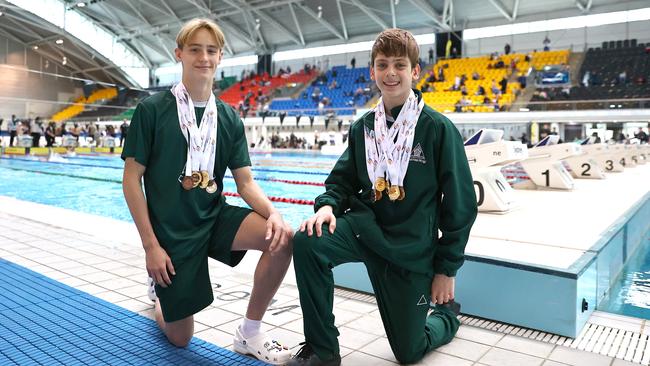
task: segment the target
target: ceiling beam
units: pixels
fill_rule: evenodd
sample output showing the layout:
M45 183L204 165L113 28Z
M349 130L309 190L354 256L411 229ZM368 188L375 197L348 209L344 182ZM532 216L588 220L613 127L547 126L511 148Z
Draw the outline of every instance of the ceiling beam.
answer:
M252 33L248 33L220 15L215 15L203 4L201 4L193 0L184 0L193 5L201 11L203 16L216 20L219 20L219 26L225 29L229 27L230 31L229 34L238 38L251 47L255 48L256 50L257 46ZM170 24L158 27L160 30L165 29L170 27ZM193 17L187 19L177 18L181 23L181 24ZM244 12L239 10L236 12L231 12L228 14L240 14Z
M320 17L310 8L303 4L299 3L295 4L306 13L316 20L317 21L322 25L329 31L336 36L341 39L345 39L345 37L330 23Z
M388 1L390 5L392 21L392 26L393 28L397 28L396 20L395 5L393 0L388 0Z
M290 10L291 14L297 29L301 42L302 46L305 46L305 41L300 25L296 16L295 11L293 7L293 4L289 3L288 6Z
M174 56L171 52L162 42L161 37L154 36L155 39L159 44L161 48L160 49L152 47L153 46L149 45L154 51L160 53L162 48L162 55L166 56L167 59L172 62L176 61ZM133 5L131 1L126 1L127 4L138 17L146 24L150 26L153 25L149 21L140 10L139 10ZM141 50L142 55L145 59L147 63L147 68L152 68L153 66L151 61Z
M261 51L266 54L267 47L265 39L263 38L259 29L261 26L256 28L256 22L252 17L251 13L247 11L243 11L242 16L248 30L248 33L252 35L255 34L258 36L254 39L256 43L256 51ZM227 2L229 0L223 0Z
M423 14L429 18L442 30L451 31L450 25L441 20L440 17L432 6L428 3L422 0L409 0L414 6L420 10Z
M454 12L453 1L451 0L445 0L443 8L442 21L444 24L448 24L452 29L454 26Z
M513 18L509 11L508 11L503 3L502 4L500 0L489 0L490 3L508 20L512 22Z
M227 3L233 6L237 7L241 7L245 9L259 17L259 19L263 20L275 27L277 29L289 36L289 37L295 44L302 45L301 41L295 34L280 23L267 14L262 10L257 10L252 8L252 7L241 0L239 0L235 3L229 0L223 0Z
M592 0L588 0L586 4L583 4L582 0L575 0L575 3L578 8L584 13L585 13L589 12L592 6Z
M24 33L29 35L33 38L40 39L45 38L40 34L39 34L32 29L29 28L20 22L18 22L19 18L12 15L8 15L10 16L7 16L7 20L12 23L16 26L20 28Z
M513 8L512 15L513 21L517 19L519 4L520 4L520 0L515 0L515 2Z
M381 18L359 0L350 0L351 3L357 7L375 22L380 26L382 30L385 29L389 28L388 24L384 22Z

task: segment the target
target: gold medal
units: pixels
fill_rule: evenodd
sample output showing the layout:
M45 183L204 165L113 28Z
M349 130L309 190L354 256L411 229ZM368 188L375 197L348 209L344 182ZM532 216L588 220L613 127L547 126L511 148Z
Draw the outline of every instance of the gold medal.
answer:
M382 196L382 192L377 190L374 190L374 201L378 201L381 200Z
M192 177L188 176L186 176L182 178L182 185L183 189L187 190L191 190L193 187L193 182Z
M202 179L202 175L197 171L193 171L192 174L191 179L192 177L192 188L196 188L200 183Z
M396 185L392 185L389 187L388 194L389 198L391 201L395 201L400 195L399 187Z
M382 177L380 177L376 179L375 184L375 188L380 192L384 191L386 188L386 180Z
M214 180L210 180L206 188L205 189L207 193L212 194L216 192L217 190L217 185L215 181Z
M210 180L209 176L207 171L200 171L201 177L200 188L205 189L207 188Z
M404 199L405 197L405 191L403 187L401 185L399 188L400 194L398 198L396 199L400 201Z

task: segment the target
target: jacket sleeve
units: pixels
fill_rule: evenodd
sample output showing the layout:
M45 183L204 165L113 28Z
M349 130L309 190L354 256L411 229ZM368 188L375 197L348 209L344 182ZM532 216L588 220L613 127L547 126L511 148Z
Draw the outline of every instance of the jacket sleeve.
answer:
M357 177L357 170L355 156L355 135L353 135L355 129L351 126L348 138L348 146L338 160L334 167L325 181L326 192L318 196L315 200L314 210L315 212L322 207L326 205L332 206L334 215L338 217L342 215L349 207L349 197L359 191L359 183Z
M471 229L477 214L477 205L473 182L463 144L462 138L454 125L446 117L442 117L437 142L438 149L437 176L441 193L441 204L438 216L438 227L442 234L438 241L438 246L435 253L433 266L435 274L442 274L453 277L464 262L464 253Z

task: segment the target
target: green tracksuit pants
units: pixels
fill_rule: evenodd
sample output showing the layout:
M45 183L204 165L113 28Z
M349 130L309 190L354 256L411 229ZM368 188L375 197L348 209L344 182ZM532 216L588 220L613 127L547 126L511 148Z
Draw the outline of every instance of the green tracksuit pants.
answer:
M305 233L297 232L294 238L294 264L303 316L305 338L322 360L328 360L339 354L338 333L333 313L333 291L334 285L332 268L343 263L356 262L364 262L372 284L389 343L397 360L403 363L417 362L428 352L451 341L457 332L460 323L451 311L443 307L435 307L433 312L428 316L432 280L431 276L410 272L391 264L361 244L350 226L345 219L339 218L334 234L329 233L326 225L323 225L323 235L319 238L314 234L310 237Z

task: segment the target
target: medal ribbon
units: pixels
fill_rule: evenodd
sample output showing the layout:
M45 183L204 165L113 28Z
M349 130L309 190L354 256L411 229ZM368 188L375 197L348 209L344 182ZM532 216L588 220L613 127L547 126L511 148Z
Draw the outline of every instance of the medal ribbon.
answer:
M382 97L374 110L375 114L374 131L365 126L364 132L366 152L366 161L368 174L374 190L377 179L387 177L390 185L396 185L403 188L404 178L407 172L417 122L424 106L424 100L419 101L412 89L409 95L394 123L389 129L387 126L385 109Z
M216 99L213 93L210 94L200 125L201 126L197 126L195 109L191 98L182 82L172 87L171 91L176 99L178 114L178 118L181 130L187 142L188 149L185 172L185 176L191 176L193 172L207 171L210 179L214 179L214 165L216 153L217 129L217 114Z

